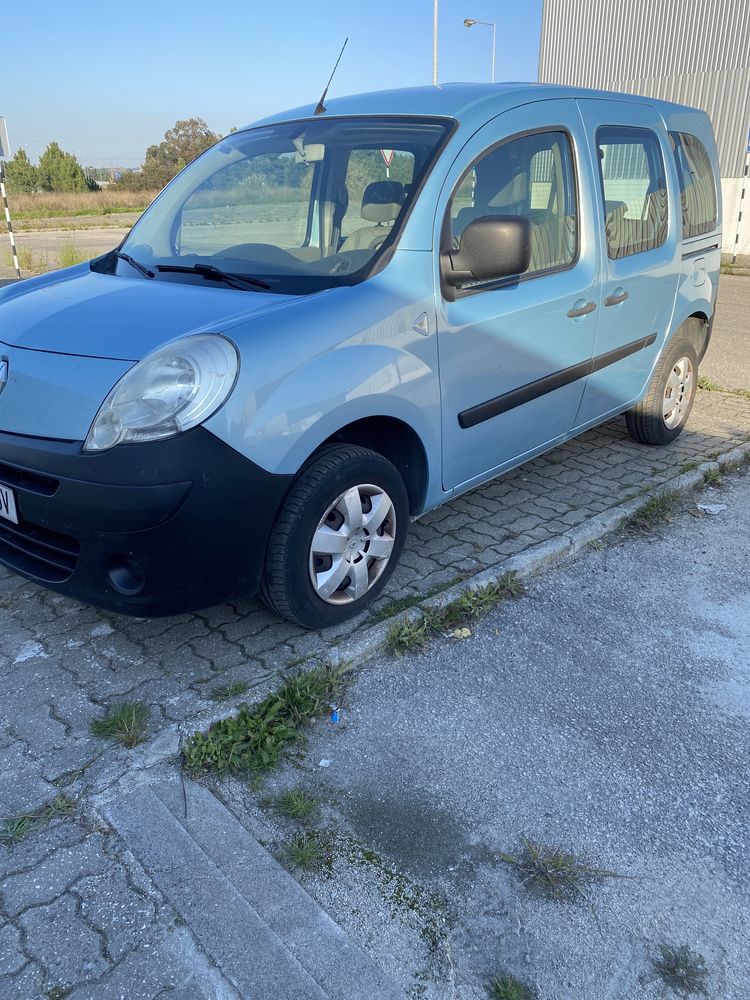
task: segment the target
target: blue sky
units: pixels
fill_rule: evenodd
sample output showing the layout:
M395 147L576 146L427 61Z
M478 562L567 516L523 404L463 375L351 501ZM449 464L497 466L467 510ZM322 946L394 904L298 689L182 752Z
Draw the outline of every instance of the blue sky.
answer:
M7 120L12 149L22 145L33 159L54 139L86 165L139 165L149 144L159 141L177 119L200 115L219 133L282 109L318 99L346 34L350 39L329 96L432 82L432 0L276 0L235 0L68 4L43 0L32 5L10 0L2 6L3 65L0 80L0 112ZM465 16L497 22L497 80L536 80L542 0L440 0L440 80L489 80L492 30L478 26L466 30L462 23Z

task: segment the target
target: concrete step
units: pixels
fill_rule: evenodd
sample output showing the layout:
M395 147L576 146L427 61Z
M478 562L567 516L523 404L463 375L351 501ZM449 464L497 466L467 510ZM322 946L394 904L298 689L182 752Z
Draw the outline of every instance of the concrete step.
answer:
M199 784L178 777L140 788L108 807L107 817L218 967L244 1000L318 1000L325 997L334 1000L404 1000L404 994L342 930L212 794Z

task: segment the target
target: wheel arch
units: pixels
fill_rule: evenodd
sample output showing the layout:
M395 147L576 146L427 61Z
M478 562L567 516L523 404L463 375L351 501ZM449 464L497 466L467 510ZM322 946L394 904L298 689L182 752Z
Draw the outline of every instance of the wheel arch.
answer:
M422 440L414 428L404 421L395 417L382 415L360 418L345 425L331 435L316 448L308 461L330 446L338 444L352 444L371 449L389 460L396 468L404 480L409 500L410 516L417 516L424 507L428 484L429 468L426 449Z

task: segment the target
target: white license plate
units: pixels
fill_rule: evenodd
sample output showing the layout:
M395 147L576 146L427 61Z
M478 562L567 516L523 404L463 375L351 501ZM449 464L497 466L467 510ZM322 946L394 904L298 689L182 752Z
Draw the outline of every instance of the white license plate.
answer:
M14 492L7 487L0 484L0 517L12 522L18 525L18 516Z

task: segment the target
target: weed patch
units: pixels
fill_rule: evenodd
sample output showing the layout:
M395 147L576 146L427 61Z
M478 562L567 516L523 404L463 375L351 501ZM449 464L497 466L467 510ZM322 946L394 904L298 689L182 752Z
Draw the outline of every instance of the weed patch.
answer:
M75 802L63 795L58 795L49 803L30 813L20 815L4 821L0 827L0 846L11 848L22 841L28 835L45 827L53 820L60 817L70 816L75 810Z
M58 252L58 259L60 268L70 267L81 263L88 258L82 253L72 240L65 240L61 242Z
M711 392L717 392L744 398L750 398L750 390L746 389L733 389L722 386L706 376L700 376L698 382L698 388L704 391Z
M320 834L304 832L296 836L286 845L285 854L290 863L300 868L311 871L320 869L325 866L330 866L332 858Z
M709 486L720 486L722 483L722 470L718 469L709 469L704 473L703 478L704 485Z
M626 529L643 533L648 533L663 524L672 520L679 510L683 497L677 490L663 490L650 498L631 515L625 522Z
M275 805L278 811L289 818L304 822L310 819L317 810L318 802L313 796L301 789L290 789L278 796L275 801Z
M237 714L213 723L206 732L198 732L189 737L183 746L183 763L190 774L203 771L226 772L240 772L261 771L274 767L283 749L303 738L302 728L317 717L325 713L334 695L341 687L341 671L325 667L319 667L307 672L298 673L285 680L280 688L255 705L242 704Z
M676 947L665 945L660 945L660 956L654 960L654 968L667 985L680 991L685 995L707 995L707 984L708 970L703 956L694 952L686 945Z
M484 616L495 606L510 597L518 597L523 591L523 586L514 572L504 573L500 579L474 589L468 589L455 600L439 609L426 609L421 620L411 621L406 617L391 627L385 640L385 651L392 655L399 656L423 647L428 641L432 634L438 634L463 627Z
M600 881L606 878L617 878L624 877L615 872L594 867L570 853L554 847L544 846L523 838L523 849L519 857L500 853L500 860L516 869L524 885L556 900L572 901L585 895L585 889L591 882Z
M503 975L494 979L491 985L490 994L491 1000L534 1000L534 995L529 988L522 983L515 977L511 975Z
M90 730L93 736L119 742L127 748L131 749L140 743L144 738L150 715L149 707L142 701L121 703L112 707L104 718L96 719L91 722Z
M244 682L235 682L228 685L218 685L212 688L209 694L210 700L219 702L232 699L240 696L246 693L249 688L248 684Z

